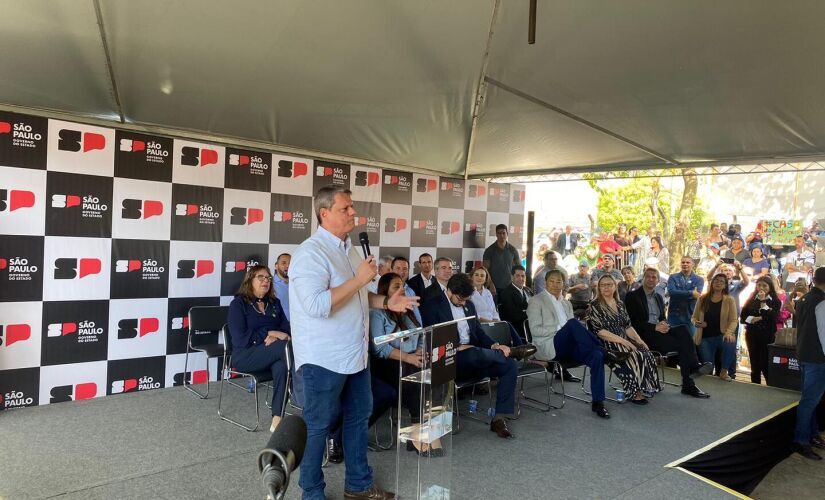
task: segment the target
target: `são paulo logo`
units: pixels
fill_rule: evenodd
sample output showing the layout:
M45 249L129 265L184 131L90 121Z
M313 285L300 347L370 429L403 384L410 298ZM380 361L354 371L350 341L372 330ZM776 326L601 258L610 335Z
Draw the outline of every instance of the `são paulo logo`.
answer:
M27 324L0 324L0 347L8 347L16 343L28 340L31 338L31 326Z
M228 273L237 272L245 272L249 268L259 264L259 262L255 260L250 260L248 261L229 261L225 262L224 272Z
M121 138L119 142L119 151L144 154L147 162L163 164L169 156L169 151L163 147L162 143L155 141L143 141L135 139Z
M257 155L229 154L229 165L240 167L248 167L250 175L257 175L264 176L269 169L269 164L264 161L264 157Z
M54 279L82 279L88 276L99 274L101 271L101 260L97 258L56 258L54 264Z
M418 178L416 185L416 191L421 193L426 192L430 192L435 190L437 186L437 181L434 179Z
M264 211L258 208L232 207L230 211L230 225L249 225L264 221Z
M218 152L212 149L184 146L181 150L181 154L180 161L182 165L189 166L198 166L203 167L218 163Z
M442 221L441 226L441 234L444 235L454 234L458 232L461 227L460 223L456 221Z
M117 339L127 339L141 338L147 335L159 332L160 320L154 317L147 317L145 318L133 318L121 319L118 323L118 332Z
M399 232L407 229L408 221L404 218L385 218L385 226L384 228L385 232Z
M177 264L177 279L188 279L199 278L214 273L215 263L211 260L179 260Z
M121 217L124 219L147 219L154 216L159 216L163 214L164 207L162 202L157 200L123 199L122 204Z
M26 257L18 256L7 258L0 257L0 271L4 271L8 273L7 281L30 281L33 279L33 275L39 271L38 266L29 263L29 261Z
M57 386L52 388L50 391L50 403L55 403L91 399L97 396L97 384L93 382L88 382L71 385Z
M355 185L363 187L364 186L370 186L378 184L380 178L378 172L356 171L355 176Z
M404 175L394 175L384 174L384 184L389 185L396 186L398 190L404 192L408 191L411 187L411 183L408 176ZM421 181L426 181L426 179L418 179Z
M96 150L103 150L106 146L106 139L104 135L92 132L84 132L68 129L61 129L58 134L58 149L62 151L75 152L81 152L85 153Z
M213 209L212 205L206 204L176 204L175 209L175 215L185 217L197 217L200 224L215 225L217 220L220 216L219 212Z
M54 323L47 325L47 337L63 337L73 335L77 335L77 343L93 343L99 341L104 332L104 327L98 327L94 321L89 320L80 322Z
M141 275L141 279L152 281L162 279L162 274L166 271L164 266L159 265L158 261L151 259L132 259L128 260L124 259L115 261L115 273L135 273L139 272Z
M441 181L441 191L450 191L457 195L463 195L464 188L463 184L459 182L447 181Z
M278 163L277 175L280 177L293 178L304 176L308 174L308 165L304 162L295 162L287 160L280 160Z
M11 123L13 122L0 121L0 134L7 134L11 135L12 141L12 146L19 147L36 148L43 139L42 134L34 131L33 127L23 122Z
M0 212L8 211L13 212L19 209L34 207L35 202L35 195L32 191L11 189L0 189Z
M160 388L161 386L160 381L155 381L153 377L149 376L143 376L139 378L133 378L113 381L111 385L111 393L116 394L130 392L137 390L138 391L148 390Z
M472 198L482 197L486 196L486 187L483 185L478 185L472 184L468 187L469 197Z
M93 219L102 219L104 215L109 209L108 205L100 202L100 198L92 194L81 195L77 194L53 194L51 198L51 207L61 209L72 209L79 206L81 217Z
M30 406L34 404L34 399L21 391L12 390L2 395L5 409L12 408Z

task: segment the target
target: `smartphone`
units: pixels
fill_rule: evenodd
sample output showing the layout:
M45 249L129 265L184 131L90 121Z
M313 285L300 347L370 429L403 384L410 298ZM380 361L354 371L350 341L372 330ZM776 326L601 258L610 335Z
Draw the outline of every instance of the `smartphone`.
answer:
M735 260L734 258L727 258L723 257L722 259L721 257L721 261L728 264L733 264Z

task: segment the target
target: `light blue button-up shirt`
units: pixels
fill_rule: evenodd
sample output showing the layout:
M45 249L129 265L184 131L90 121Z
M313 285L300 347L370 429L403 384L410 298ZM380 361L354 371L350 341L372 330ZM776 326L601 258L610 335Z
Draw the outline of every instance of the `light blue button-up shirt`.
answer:
M290 297L292 338L296 370L304 364L313 364L340 374L353 374L366 369L368 357L368 294L366 286L333 313L331 310L332 302L331 289L339 286L355 276L355 271L363 259L352 245L349 237L342 240L320 226L315 233L298 247L291 260L289 293Z
M276 296L280 301L287 319L290 320L289 299L289 284L282 279L276 272L273 278L273 283Z

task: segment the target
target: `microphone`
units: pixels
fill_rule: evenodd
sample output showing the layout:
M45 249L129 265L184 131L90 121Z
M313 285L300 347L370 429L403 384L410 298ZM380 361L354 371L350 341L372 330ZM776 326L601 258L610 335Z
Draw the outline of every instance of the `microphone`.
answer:
M299 466L303 456L307 438L307 430L306 425L302 418L294 415L287 415L282 420L270 438L265 448L259 453L257 461L263 486L272 500L282 500L288 487L291 473Z
M359 239L365 259L371 254L369 243L368 232L360 232L359 235Z

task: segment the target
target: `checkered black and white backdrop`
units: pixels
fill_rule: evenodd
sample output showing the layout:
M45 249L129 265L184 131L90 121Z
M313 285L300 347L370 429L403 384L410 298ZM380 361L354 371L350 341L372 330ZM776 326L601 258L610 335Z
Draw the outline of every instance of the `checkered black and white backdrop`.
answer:
M511 242L520 248L524 232L524 187L426 175L282 155L224 145L202 143L0 111L0 394L6 407L30 406L180 385L185 377L196 382L205 380L205 358L195 357L195 370L184 374L184 354L188 327L185 315L191 306L229 304L247 267L260 262L272 267L278 254L292 251L311 234L316 224L312 209L312 193L324 184L340 184L352 189L358 215L357 232L368 231L374 254L417 258L421 252L450 257L465 270L480 261L484 248L495 239L493 227L501 222L510 226ZM218 372L214 358L210 370L213 380Z

